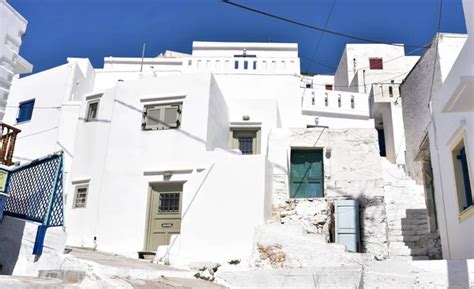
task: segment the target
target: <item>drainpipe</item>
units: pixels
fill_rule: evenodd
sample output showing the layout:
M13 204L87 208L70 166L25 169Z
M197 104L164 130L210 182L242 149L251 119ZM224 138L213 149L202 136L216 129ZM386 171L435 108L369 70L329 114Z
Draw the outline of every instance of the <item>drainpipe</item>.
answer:
M366 72L364 68L363 73L363 81L364 89L364 93L367 93L366 84L365 72Z

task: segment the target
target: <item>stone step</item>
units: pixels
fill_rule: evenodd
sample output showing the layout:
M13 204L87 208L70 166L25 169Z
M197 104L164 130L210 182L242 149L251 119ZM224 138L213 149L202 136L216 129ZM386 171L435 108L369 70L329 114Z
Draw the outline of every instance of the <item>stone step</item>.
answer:
M411 231L415 231L423 233L429 231L429 225L427 224L410 225L402 224L397 224L389 223L388 226L389 230L393 230L396 231L401 230L402 232Z
M425 238L427 236L425 235L406 236L400 235L393 235L389 234L388 239L391 242L416 242L421 240Z
M416 214L408 213L408 217L407 214L406 209L391 209L386 207L386 216L389 217L394 220L403 220L401 219L410 220L427 220L427 215L426 213L422 213Z
M401 256L426 256L428 252L429 251L425 248L411 248L404 246L406 247L392 247L390 243L389 250L390 257L391 256L396 256L394 255Z
M390 260L402 261L407 262L405 261L422 260L429 260L429 258L430 257L421 255L419 256L401 256L393 255L395 256L390 256Z
M421 236L431 233L427 230L428 231L419 231L409 230L405 231L397 230L389 230L388 234L390 235L388 236Z

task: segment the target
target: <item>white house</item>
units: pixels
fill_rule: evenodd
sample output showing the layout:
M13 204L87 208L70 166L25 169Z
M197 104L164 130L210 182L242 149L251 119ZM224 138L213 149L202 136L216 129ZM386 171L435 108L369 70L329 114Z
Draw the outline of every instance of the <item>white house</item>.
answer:
M0 0L0 39L1 43L0 48L0 121L2 120L5 113L5 106L6 106L12 80L14 76L23 73L28 73L32 71L32 65L18 54L22 43L22 37L25 33L27 25L26 19L22 16L4 0Z
M370 95L371 107L371 115L374 119L379 136L381 155L384 156L393 163L403 165L405 161L404 150L405 152L405 144L401 100L399 96L399 85L418 60L420 56L415 56L405 55L405 49L403 44L348 44L345 49L341 57L335 76L334 85L336 90L352 91L362 93L366 93Z
M437 86L428 101L430 107L426 140L426 144L422 144L421 148L427 147L419 160L424 160L423 156L427 154L432 167L434 192L437 213L437 217L442 244L444 257L450 259L463 259L474 258L474 205L473 201L474 161L473 151L474 143L474 51L474 21L472 12L474 8L473 2L465 0L463 6L468 36L463 46L459 45L454 55L452 47L443 46L443 42L446 42L446 36L442 34L436 36L435 45L439 45L437 57L441 60L437 62L441 69L442 82L437 81ZM448 59L452 64L442 66L444 59Z
M67 64L16 81L9 102L13 108L24 99L36 98L31 120L17 125L24 133L15 155L19 161L62 148L68 154L64 168L67 172L66 225L68 244L134 256L140 251L153 252L160 246L160 253L174 264L205 260L226 261L250 255L254 246L254 228L269 222L296 223L309 233L324 235L328 241L333 239L331 206L336 199L357 199L361 205L359 250L380 258L395 257L401 255L427 258L432 253L415 248L403 239L402 218L408 218L409 214L398 214L398 210L407 211L421 204L416 197L387 211L384 199L389 191L395 200L397 195L413 188L407 183L397 183L397 189L390 189L392 180L383 173L387 169L400 173L398 167L391 167L380 158L377 132L371 113L369 95L355 91L333 91L302 85L297 45L289 43L249 43L193 42L192 55L167 51L154 58L132 58L106 57L103 69L93 69L87 59L69 59ZM13 121L18 114L18 108L7 109L7 118ZM387 219L398 226L387 234ZM415 237L422 237L429 233L420 229Z

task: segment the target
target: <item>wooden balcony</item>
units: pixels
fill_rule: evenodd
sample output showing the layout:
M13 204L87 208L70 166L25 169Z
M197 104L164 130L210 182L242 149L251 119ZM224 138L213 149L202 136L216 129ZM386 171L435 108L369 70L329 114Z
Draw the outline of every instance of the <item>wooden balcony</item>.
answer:
M1 136L0 149L0 163L4 165L9 166L13 164L12 160L17 134L22 131L12 126L8 125L4 123L0 123L1 132L2 132Z

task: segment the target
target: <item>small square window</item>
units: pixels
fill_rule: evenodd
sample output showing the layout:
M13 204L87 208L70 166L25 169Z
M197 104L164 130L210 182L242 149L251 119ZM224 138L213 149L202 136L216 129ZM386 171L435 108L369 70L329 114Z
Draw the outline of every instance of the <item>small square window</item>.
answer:
M175 129L179 128L181 124L182 103L177 103L175 104L165 104L146 106L143 113L142 128L144 130L154 130Z
M242 155L258 154L260 149L260 130L253 128L237 128L231 130L231 136L230 149L237 149L241 151Z
M17 123L24 122L31 120L34 106L35 100L36 99L32 99L32 100L25 101L20 103L19 106L19 111L17 119Z
M73 208L84 208L86 207L88 191L88 186L86 185L82 185L80 186L76 186L75 190L74 199Z
M331 90L332 92L333 88L333 85L331 84L326 84L325 86L325 90Z
M473 199L469 168L468 160L464 137L454 146L452 150L452 154L454 169L454 173L457 192L458 198L459 208L461 212L473 205Z
M383 59L381 58L371 58L369 59L370 69L373 70L382 70L383 68Z
M87 110L86 121L90 121L97 120L98 109L99 101L88 102Z

